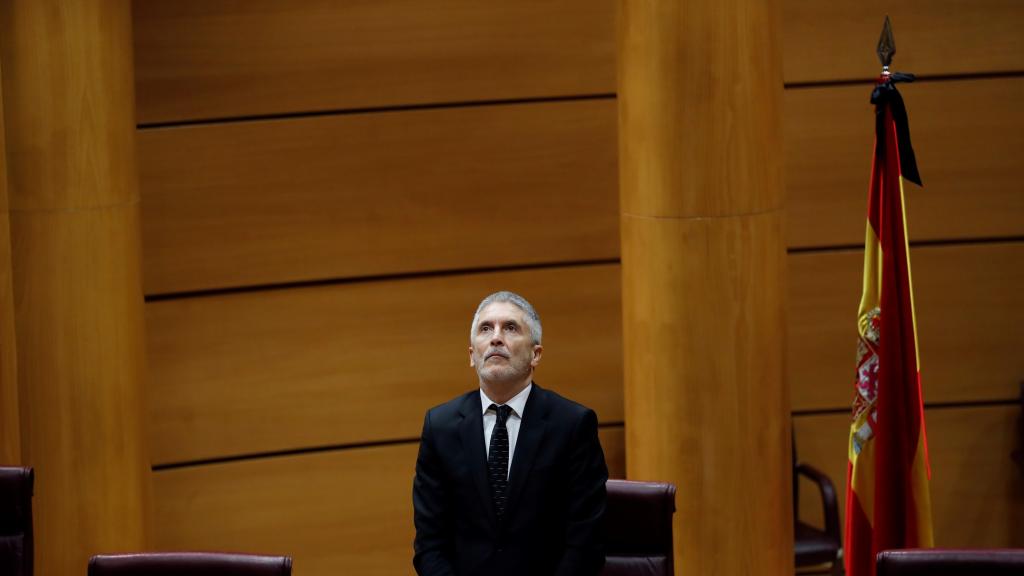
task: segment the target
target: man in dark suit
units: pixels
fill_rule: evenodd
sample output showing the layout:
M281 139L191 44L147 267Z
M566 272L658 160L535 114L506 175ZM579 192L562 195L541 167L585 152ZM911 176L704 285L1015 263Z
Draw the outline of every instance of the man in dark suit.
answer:
M532 375L542 356L540 319L528 301L512 292L498 292L482 300L471 324L470 365L477 370L480 388L429 410L425 417L413 489L416 531L414 565L420 576L542 576L597 575L605 562L602 537L608 473L597 433L596 413L532 382Z

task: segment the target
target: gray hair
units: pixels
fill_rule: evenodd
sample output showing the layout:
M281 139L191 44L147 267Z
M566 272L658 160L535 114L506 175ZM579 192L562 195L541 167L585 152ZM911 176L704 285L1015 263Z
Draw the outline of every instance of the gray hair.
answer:
M530 330L534 344L541 344L542 338L542 326L539 316L531 304L523 297L513 292L507 291L500 291L489 295L482 300L478 306L472 320L470 336L470 340L472 343L473 334L478 322L481 311L490 304L498 302L505 302L513 304L524 312L524 320Z

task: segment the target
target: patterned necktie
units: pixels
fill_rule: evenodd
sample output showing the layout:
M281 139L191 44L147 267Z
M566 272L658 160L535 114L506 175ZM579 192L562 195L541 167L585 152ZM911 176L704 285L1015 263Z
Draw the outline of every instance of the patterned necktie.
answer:
M507 405L497 406L491 403L489 410L494 409L498 415L491 434L487 464L493 503L499 519L504 515L508 485L509 439L506 423L508 417L513 410Z

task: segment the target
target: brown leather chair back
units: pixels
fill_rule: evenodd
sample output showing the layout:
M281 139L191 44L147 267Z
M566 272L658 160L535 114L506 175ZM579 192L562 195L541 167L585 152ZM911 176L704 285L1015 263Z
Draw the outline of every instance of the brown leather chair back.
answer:
M882 551L877 557L877 576L1018 576L1024 573L1024 549L911 549Z
M674 575L673 558L672 518L675 511L675 486L667 483L640 482L621 480L609 480L607 484L606 539L606 563L601 576L670 576Z
M0 574L15 576L31 576L33 572L33 544L32 503L34 479L33 469L29 468L0 467Z
M176 552L174 553L147 553L95 556L89 561L88 576L291 576L292 560L288 557L196 552Z

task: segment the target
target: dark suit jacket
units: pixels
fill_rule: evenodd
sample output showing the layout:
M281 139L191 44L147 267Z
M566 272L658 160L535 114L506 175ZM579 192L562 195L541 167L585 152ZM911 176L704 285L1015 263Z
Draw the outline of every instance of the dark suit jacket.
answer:
M421 576L500 576L597 575L604 563L603 528L608 473L597 433L597 418L593 411L534 384L525 406L509 477L508 501L505 515L499 523L492 503L486 471L486 457L479 390L473 391L426 412L413 489L416 528L414 566Z

